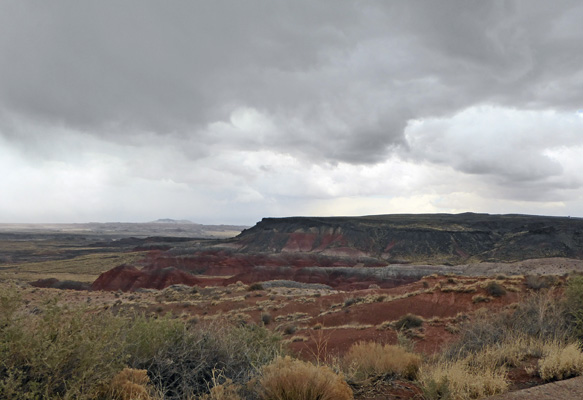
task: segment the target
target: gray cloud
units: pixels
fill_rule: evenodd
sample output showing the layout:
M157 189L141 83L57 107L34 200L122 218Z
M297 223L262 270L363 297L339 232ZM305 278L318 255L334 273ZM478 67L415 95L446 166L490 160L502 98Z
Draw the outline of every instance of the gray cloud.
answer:
M351 1L219 1L208 2L104 1L87 3L66 0L43 3L11 0L0 3L0 136L6 149L21 153L23 166L58 161L74 168L111 157L121 168L118 186L132 179L188 185L194 193L206 192L246 200L245 211L269 201L283 205L284 188L270 194L273 183L288 177L298 191L306 180L307 196L343 195L348 191L336 171L343 170L357 181L351 195L395 196L369 181L396 160L407 173L422 168L449 168L456 177L471 176L480 181L482 197L534 200L573 198L582 185L575 175L577 152L559 158L561 148L579 148L582 119L574 114L583 107L580 95L583 91L583 5L577 0L561 0L551 3L541 0L361 2ZM259 165L257 159L268 155L298 161ZM315 165L326 175L325 185L308 177ZM411 182L398 188L416 196L422 189ZM429 186L427 193L460 190L455 184L446 188ZM364 188L377 187L375 194ZM281 172L292 167L291 175ZM365 171L373 176L358 176Z
M50 5L11 1L2 4L0 80L1 105L12 112L52 124L63 124L91 132L118 136L137 131L152 131L162 135L173 131L193 135L208 123L227 119L236 107L249 106L288 120L300 117L307 133L286 124L267 145L285 151L287 145L327 159L352 162L374 162L383 157L392 145L402 143L404 127L408 118L435 116L450 113L468 105L484 102L512 103L520 107L532 104L557 106L558 91L567 93L559 105L577 107L575 94L582 83L572 75L579 72L581 33L575 26L565 34L559 22L582 12L576 1L546 6L541 2L415 2L359 5L353 2L245 2L221 1L209 3L175 2L170 6L156 2L102 2L87 4L64 0ZM548 82L555 71L561 72L561 82ZM541 39L541 31L549 34ZM329 124L331 116L337 124Z

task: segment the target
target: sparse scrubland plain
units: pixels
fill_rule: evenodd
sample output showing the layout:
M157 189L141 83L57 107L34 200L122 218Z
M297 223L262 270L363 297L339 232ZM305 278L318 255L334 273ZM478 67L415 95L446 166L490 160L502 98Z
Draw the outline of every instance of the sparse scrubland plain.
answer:
M249 234L225 241L154 238L113 238L71 236L29 239L13 234L0 241L0 399L248 399L274 400L347 399L476 399L583 375L583 276L579 274L580 260L560 254L545 244L566 236L557 228L529 224L508 234L523 243L529 229L550 256L539 260L491 260L487 263L466 263L473 257L458 239L451 255L441 241L439 259L461 257L460 264L388 264L370 253L347 257L353 239L363 247L361 236L336 237L341 243L322 255L323 237L300 237L298 224L289 236L280 230L275 240L262 230L260 244L248 242ZM247 247L279 242L277 252L240 250L242 240ZM399 217L409 230L427 230L427 220L412 224ZM537 273L517 275L511 272L518 264L521 274L530 268ZM505 242L506 254L517 254L510 242ZM578 251L576 240L570 240L573 255ZM471 217L472 223L482 229L482 224ZM426 244L434 239L424 233ZM96 288L95 281L110 289ZM541 266L551 274L539 274ZM187 274L188 282L177 280Z

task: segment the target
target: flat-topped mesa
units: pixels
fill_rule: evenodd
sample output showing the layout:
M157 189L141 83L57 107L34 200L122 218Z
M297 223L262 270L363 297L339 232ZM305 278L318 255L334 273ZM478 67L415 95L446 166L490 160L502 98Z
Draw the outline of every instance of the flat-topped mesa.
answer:
M383 215L358 217L311 217L265 218L254 226L232 239L192 242L165 242L161 245L135 248L151 250L141 270L127 266L104 273L91 287L98 290L135 290L141 287L161 288L176 283L204 285L227 284L239 281L246 283L270 280L285 279L308 283L321 283L337 288L379 286L390 287L412 281L430 273L463 273L462 269L482 262L507 263L535 259L566 258L583 260L583 220L578 218L513 215L466 214Z
M405 214L352 217L307 217L265 218L253 227L242 232L235 240L240 250L246 252L267 252L271 253L288 252L318 253L323 255L357 257L375 257L393 263L411 263L415 262L457 264L470 262L491 261L509 262L533 258L561 257L583 258L583 220L578 218L519 215L497 215L465 213L461 214Z

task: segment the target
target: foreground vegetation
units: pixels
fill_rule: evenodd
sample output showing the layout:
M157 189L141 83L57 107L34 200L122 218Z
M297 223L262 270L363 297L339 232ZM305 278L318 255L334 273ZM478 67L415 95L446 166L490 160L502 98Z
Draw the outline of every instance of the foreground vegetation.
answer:
M287 355L281 337L262 326L227 322L217 319L212 322L184 321L171 316L155 317L136 312L114 312L110 309L94 309L80 306L68 307L60 303L57 298L48 299L41 305L27 304L16 287L4 285L0 291L0 398L21 399L195 399L217 400L226 399L301 400L352 399L354 391L375 383L398 379L418 386L426 399L474 399L506 391L510 383L507 372L519 366L541 381L559 380L583 374L583 356L580 345L583 335L583 276L571 276L562 292L554 288L556 282L529 278L525 282L532 292L522 302L495 315L479 314L460 330L460 340L436 356L428 358L414 353L411 341L401 340L399 345L389 345L372 342L356 342L342 357L315 364L295 359ZM409 315L396 323L403 331L424 321Z
M142 315L117 315L107 310L96 311L82 308L68 309L57 304L56 299L49 300L44 305L25 312L17 291L9 289L0 295L0 398L23 399L45 398L84 399L135 398L121 391L119 387L145 386L142 392L153 398L177 399L192 398L209 391L209 384L228 382L243 383L249 381L259 367L268 363L282 352L279 338L263 328L254 325L234 326L223 324L212 324L201 326L191 326L179 320L170 318L147 318ZM120 386L120 380L133 383ZM140 370L147 370L147 378Z
M522 366L527 372L543 381L551 381L565 379L583 374L583 354L581 350L581 339L583 339L583 326L580 319L583 314L583 276L573 276L569 280L563 296L559 296L555 290L539 287L524 300L512 309L493 315L479 315L461 330L461 339L422 367L419 374L419 383L423 390L426 399L474 399L492 395L506 391L510 383L507 373L510 369Z

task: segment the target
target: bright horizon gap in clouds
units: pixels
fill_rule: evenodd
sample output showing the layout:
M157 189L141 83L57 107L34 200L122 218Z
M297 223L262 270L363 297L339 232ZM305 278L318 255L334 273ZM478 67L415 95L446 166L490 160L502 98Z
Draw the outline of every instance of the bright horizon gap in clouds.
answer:
M86 3L62 0L46 4L13 0L0 3L0 216L0 222L146 222L163 218L186 219L199 223L252 225L264 217L364 215L403 213L511 213L583 217L583 112L580 94L583 90L582 3L565 0L554 2L517 0L484 2L432 1L371 3L334 1L281 3L258 0L244 3L228 0L209 3L139 1Z

